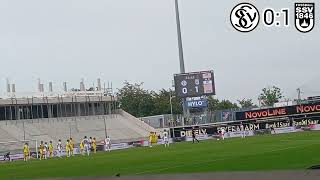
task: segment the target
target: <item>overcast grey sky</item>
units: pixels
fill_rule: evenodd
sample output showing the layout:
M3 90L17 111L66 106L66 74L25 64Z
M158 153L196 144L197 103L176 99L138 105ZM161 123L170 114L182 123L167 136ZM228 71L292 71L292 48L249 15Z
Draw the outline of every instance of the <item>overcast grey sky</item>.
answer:
M41 78L44 84L53 80L55 90L62 89L62 82L67 81L69 87L79 87L80 78L84 78L87 85L92 83L97 77L101 77L104 81L112 81L115 87L120 87L125 80L132 82L145 82L144 87L150 89L157 90L161 88L170 88L174 73L179 73L178 51L174 7L174 0L0 0L0 50L1 76L0 92L5 92L5 78L9 77L11 81L16 83L17 91L36 91L37 78ZM302 91L320 94L319 85L320 49L320 10L316 4L316 20L314 29L308 33L299 33L294 26L294 2L290 0L267 0L251 1L260 11L269 6L279 11L282 8L290 8L290 28L266 28L261 21L257 29L249 33L241 33L233 29L229 20L230 13L233 7L241 1L229 0L225 1L207 0L180 0L180 12L186 71L195 71L211 69L215 70L217 98L226 99L256 98L262 88L271 85L276 85L283 89L287 97L294 97L296 88L302 86Z

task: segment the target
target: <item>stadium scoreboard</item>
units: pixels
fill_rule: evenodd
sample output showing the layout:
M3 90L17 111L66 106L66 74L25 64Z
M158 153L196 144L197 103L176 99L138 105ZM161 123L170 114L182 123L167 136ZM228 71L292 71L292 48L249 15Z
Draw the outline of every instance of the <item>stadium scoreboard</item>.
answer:
M205 95L215 95L214 75L213 71L201 71L199 72L194 72L188 73L176 74L174 75L174 79L176 95L179 97L197 97Z

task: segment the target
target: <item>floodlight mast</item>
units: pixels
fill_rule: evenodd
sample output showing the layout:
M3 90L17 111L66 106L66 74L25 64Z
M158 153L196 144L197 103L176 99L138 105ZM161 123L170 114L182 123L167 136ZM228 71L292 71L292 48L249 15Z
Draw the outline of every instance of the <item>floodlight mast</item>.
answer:
M176 17L177 33L178 39L179 55L180 69L180 73L185 73L185 67L184 63L183 48L182 44L181 29L180 24L179 9L178 0L175 0L175 7ZM184 118L185 118L187 114L187 110L186 103L185 104L186 99L184 98L182 98L183 113L182 126L184 126Z

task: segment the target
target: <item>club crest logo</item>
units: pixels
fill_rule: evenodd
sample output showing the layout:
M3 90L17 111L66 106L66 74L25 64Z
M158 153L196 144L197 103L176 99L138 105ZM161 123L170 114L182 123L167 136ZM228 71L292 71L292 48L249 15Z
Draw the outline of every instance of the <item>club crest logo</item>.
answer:
M295 26L297 30L303 33L305 33L309 32L313 29L315 22L315 3L295 3Z
M259 13L259 12L256 7L249 3L240 3L233 8L230 15L230 20L233 27L237 30L241 32L249 32L255 29L259 23L259 18L260 20Z

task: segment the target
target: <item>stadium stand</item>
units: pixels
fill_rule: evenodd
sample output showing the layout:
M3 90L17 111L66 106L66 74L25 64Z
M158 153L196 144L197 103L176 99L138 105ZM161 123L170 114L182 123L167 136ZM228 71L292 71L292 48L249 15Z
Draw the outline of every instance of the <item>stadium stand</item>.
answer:
M147 139L150 131L155 131L155 129L122 110L117 110L115 114L108 115L90 116L69 117L65 117L41 119L12 120L8 121L0 121L0 141L3 142L14 141L26 139L35 139L39 141L44 141L48 142L51 140L57 142L60 138L63 142L71 136L77 143L85 136L97 138L98 142L104 139L106 131L108 136L110 136L113 142L130 142L143 140ZM19 144L15 145L17 146L11 145L10 150L20 149ZM104 124L105 121L106 127Z
M137 118L120 109L117 97L98 87L98 91L66 91L61 94L46 94L41 90L39 95L29 97L27 96L16 96L16 94L10 94L2 99L0 97L0 155L17 150L21 150L24 140L34 143L34 147L36 147L36 142L44 141L45 142L53 141L55 145L60 138L64 144L68 138L72 137L77 145L84 136L97 138L98 145L108 135L113 143L132 142L147 140L150 131L156 132L155 129Z

